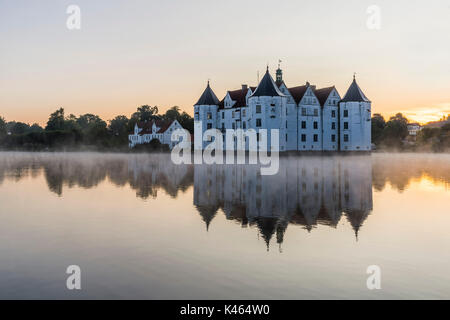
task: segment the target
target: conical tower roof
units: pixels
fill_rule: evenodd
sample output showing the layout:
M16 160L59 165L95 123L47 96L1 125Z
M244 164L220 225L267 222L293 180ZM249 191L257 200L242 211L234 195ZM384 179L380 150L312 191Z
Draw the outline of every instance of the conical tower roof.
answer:
M356 82L356 80L354 76L353 81L344 97L341 101L342 102L370 102L370 101L364 94Z
M267 96L271 97L278 96L284 96L284 95L278 88L270 74L268 68L264 76L255 91L252 95L252 97Z
M209 82L209 80L206 88L198 101L195 105L217 105L219 104L219 100L213 91L210 86Z

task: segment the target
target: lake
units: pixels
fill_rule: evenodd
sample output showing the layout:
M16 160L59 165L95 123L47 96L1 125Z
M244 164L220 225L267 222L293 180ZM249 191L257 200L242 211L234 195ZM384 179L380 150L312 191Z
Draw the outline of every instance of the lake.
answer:
M257 165L174 165L166 154L31 153L1 152L0 160L0 298L33 299L342 299L450 299L450 155L424 154L378 154L355 156L293 156L280 158L279 174L272 176L262 176ZM66 268L75 264L81 268L81 290L68 290ZM368 266L378 266L381 273L381 289L369 290L366 283Z

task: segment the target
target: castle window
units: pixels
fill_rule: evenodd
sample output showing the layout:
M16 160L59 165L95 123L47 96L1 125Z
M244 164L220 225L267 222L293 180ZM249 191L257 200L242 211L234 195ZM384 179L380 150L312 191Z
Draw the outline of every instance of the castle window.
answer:
M318 140L318 135L316 134L314 134L313 139L314 142L317 142Z
M348 117L348 110L344 110L344 117Z
M318 122L316 121L314 121L313 126L314 129L318 129Z
M306 121L302 121L301 123L301 127L302 129L306 129Z
M336 137L333 133L331 136L331 141L334 142L336 141Z
M307 111L306 108L302 108L302 116L306 116L307 115Z
M211 129L212 128L212 124L210 123L207 124L207 129Z
M315 108L314 111L314 116L318 116L318 109Z
M344 122L344 130L348 130L348 122Z
M306 142L306 134L302 134L301 136L301 140L302 142Z
M331 129L334 130L336 129L336 124L337 123L333 122L331 124Z
M349 139L348 134L344 134L344 142L348 142Z
M334 119L336 116L336 111L334 110L332 110L331 114Z
M207 119L212 119L212 115L209 111L207 114Z
M232 129L235 129L235 123L233 121L232 125Z
M246 129L246 122L244 120L243 125L243 129Z
M261 105L256 105L256 113L261 113Z
M261 127L261 119L256 119L256 127Z
M246 115L246 109L242 109L242 116L245 117Z

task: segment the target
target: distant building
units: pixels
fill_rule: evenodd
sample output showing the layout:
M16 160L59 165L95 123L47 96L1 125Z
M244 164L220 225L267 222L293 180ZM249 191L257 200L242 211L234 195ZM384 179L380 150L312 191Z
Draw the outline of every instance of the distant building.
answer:
M410 136L417 136L417 133L423 128L417 123L410 123L407 125L408 131Z
M150 121L140 122L136 123L133 134L129 135L129 147L132 148L139 144L149 143L153 140L158 140L162 144L167 144L171 150L177 142L171 142L171 133L177 129L182 129L182 127L177 120L172 121L160 120L152 120Z
M425 125L426 128L440 128L447 124L450 124L450 120L448 119L446 120L436 121L430 122Z
M207 87L198 101L194 106L194 119L197 123L201 122L201 137L207 129L220 129L224 135L227 129L255 129L259 142L259 129L268 129L268 143L267 147L270 151L270 129L279 129L279 151L297 150L302 151L371 151L371 102L364 94L354 79L342 100L335 86L319 89L307 82L305 85L288 88L282 78L282 71L279 67L276 71L276 82L271 76L268 70L257 87L249 87L243 84L241 89L227 92L224 98L220 102L208 83ZM203 149L211 142L204 141L198 145ZM236 142L232 142L234 150L237 146ZM224 148L228 145L224 138ZM245 149L249 148L247 140Z

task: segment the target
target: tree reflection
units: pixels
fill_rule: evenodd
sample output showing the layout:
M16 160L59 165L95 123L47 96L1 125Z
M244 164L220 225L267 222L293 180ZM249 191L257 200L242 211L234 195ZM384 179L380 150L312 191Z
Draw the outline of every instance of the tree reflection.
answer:
M376 154L364 156L284 157L280 158L280 169L278 174L273 176L261 176L259 166L252 165L174 165L167 154L138 155L133 154L61 153L12 153L0 153L0 185L6 181L18 182L27 177L35 178L43 175L50 191L62 197L65 188L78 187L88 189L96 187L106 180L119 187L131 187L140 199L153 199L158 197L160 190L174 199L193 185L193 202L208 231L218 214L224 214L227 220L236 222L242 227L255 227L268 248L271 241L276 241L281 247L288 225L299 226L310 232L320 225L336 228L344 215L354 231L356 239L373 208L372 190L381 191L388 186L399 192L406 190L411 183L425 177L435 183L443 183L447 186L450 182L450 155Z

